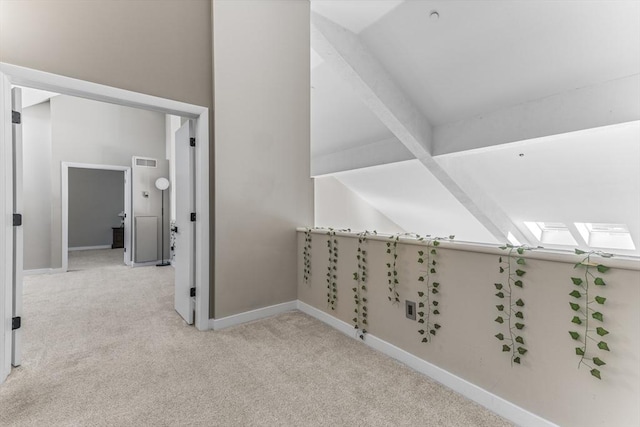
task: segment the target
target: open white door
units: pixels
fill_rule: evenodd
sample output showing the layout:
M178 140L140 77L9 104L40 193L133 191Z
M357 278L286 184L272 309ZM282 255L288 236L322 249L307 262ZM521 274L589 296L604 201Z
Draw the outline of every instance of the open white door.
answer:
M23 201L23 172L22 167L23 163L22 154L22 128L21 119L12 120L13 164L13 196L14 216L13 239L14 243L13 248L13 297L12 310L13 314L12 325L12 341L11 364L14 366L20 366L21 362L22 336L20 327L20 323L22 316L22 297L23 291L22 287L23 277L23 230L22 223ZM22 111L21 92L21 88L12 88L12 111L16 112L16 118L20 117Z
M175 269L175 309L188 324L193 324L195 303L195 192L194 149L191 144L194 133L193 123L190 119L175 133L175 165L176 169L175 180L176 208L174 254L173 264Z

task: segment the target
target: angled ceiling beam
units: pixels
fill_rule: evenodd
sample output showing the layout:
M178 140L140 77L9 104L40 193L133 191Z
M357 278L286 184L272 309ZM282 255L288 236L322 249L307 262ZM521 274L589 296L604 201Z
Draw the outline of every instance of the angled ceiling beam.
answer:
M433 158L431 154L433 143L432 128L428 121L395 83L392 78L353 32L312 11L311 16L311 40L313 49L349 84L368 107L406 147L471 214L500 242L506 242L509 231L521 242L527 241L520 231L494 202L476 190L471 198Z
M400 142L395 137L390 138L378 141L361 146L321 155L313 155L312 169L311 174L313 177L345 171L380 165L415 159L410 151Z
M640 75L636 74L596 85L580 88L474 117L469 119L439 126L434 129L434 138L432 154L436 156L547 136L640 120Z

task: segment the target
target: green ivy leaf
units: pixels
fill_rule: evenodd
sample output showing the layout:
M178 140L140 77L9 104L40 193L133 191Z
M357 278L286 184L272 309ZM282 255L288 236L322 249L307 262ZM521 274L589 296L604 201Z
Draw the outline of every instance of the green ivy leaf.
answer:
M503 352L507 352L511 350L509 346L507 345L503 345L502 350Z
M425 306L423 302L419 302L418 306L419 308L423 308Z
M440 329L442 327L438 324L434 324L434 328L436 329Z
M607 351L611 351L610 350L606 342L602 341L600 341L597 345L599 349Z
M433 249L429 252L434 255L437 253L435 249Z
M439 315L440 314L439 310L434 310L433 313L435 315Z
M499 292L495 294L496 296L500 298L504 298L504 294L503 292Z
M517 253L521 255L524 253L524 248L520 247L518 248L517 249Z
M503 339L504 341L504 335L501 333L496 334L495 336L497 339L502 341Z
M596 266L598 272L603 273L607 272L610 268L606 266L600 264Z
M437 294L439 291L438 290L434 288L433 290L432 288L432 292L433 294Z
M425 323L424 319L420 319L419 318L418 323Z
M433 241L433 246L437 246L436 247L440 245L440 241L439 243L436 239L436 241Z
M520 280L516 280L514 283L515 286L522 288L523 286L523 282Z
M584 356L584 350L582 348L578 347L575 348L576 355L580 356Z
M438 288L440 284L437 282L435 282L431 285L435 288Z
M596 330L596 331L599 336L603 336L608 334L609 332L605 329L601 327L597 327Z
M515 323L515 327L519 330L522 330L523 329L525 325L521 323Z
M580 325L582 324L582 320L577 316L574 316L571 321L573 323Z
M504 286L500 283L495 283L494 286L495 286L497 290L501 290L503 287Z
M499 268L500 273L503 273L505 271L504 268L500 267Z
M606 298L605 297L597 296L596 295L595 300L598 304L604 304L606 300Z
M583 282L581 278L572 277L571 279L574 285L581 285Z
M604 286L606 285L602 278L599 278L599 277L594 280L594 284L598 286Z
M524 316L522 312L519 311L514 314L516 318L524 319Z
M419 258L418 261L418 263L422 263L421 264L425 261L421 258Z
M519 343L524 345L524 341L522 337L521 336L517 336L515 339L515 341Z
M519 307L521 307L525 305L522 299L518 299L515 304Z
M423 282L424 282L425 279L424 276L420 276L418 279L418 281Z
M592 312L592 317L597 320L602 321L603 321L603 317L602 313L598 312L594 312L593 314Z
M519 270L515 270L517 271L515 272L517 276L522 277L525 273L526 275L526 271L525 271L518 269Z
M419 252L418 250L418 254L421 258L424 254L424 253L421 249Z
M433 302L432 300L432 304L435 306L438 306L439 302L434 300Z
M524 355L527 351L528 350L522 347L518 347L517 350L519 354Z
M418 312L418 315L421 317L423 317L425 313L421 311L422 312Z
M575 254L579 255L584 254L587 252L577 249L575 249Z
M580 292L577 290L573 290L569 295L575 298L581 298L582 296L581 292Z
M592 360L595 365L600 366L607 364L599 358L598 357L594 357Z
M515 357L513 360L514 363L520 364L521 362L520 357Z
M418 295L419 297L423 297L424 296L424 292L420 291L419 290Z
M502 257L499 257L499 263L502 263L503 261Z
M425 331L422 329L418 331L420 333L418 334L424 335Z
M499 311L503 311L504 309L504 305L496 305L496 307L498 310Z
M599 370L594 368L590 372L593 376L599 379L601 379L600 371Z
M572 310L577 311L580 309L580 305L578 304L573 303L569 303L571 307Z
M436 335L436 331L433 329L432 328L429 332L431 333L429 334Z
M519 265L525 265L525 259L523 258L518 258L516 262Z

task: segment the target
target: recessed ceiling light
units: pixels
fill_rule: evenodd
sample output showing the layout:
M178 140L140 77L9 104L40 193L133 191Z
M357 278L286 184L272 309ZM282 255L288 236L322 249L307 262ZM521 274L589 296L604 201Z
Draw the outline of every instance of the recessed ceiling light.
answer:
M437 21L439 18L439 13L436 11L434 10L430 12L430 19L434 21Z

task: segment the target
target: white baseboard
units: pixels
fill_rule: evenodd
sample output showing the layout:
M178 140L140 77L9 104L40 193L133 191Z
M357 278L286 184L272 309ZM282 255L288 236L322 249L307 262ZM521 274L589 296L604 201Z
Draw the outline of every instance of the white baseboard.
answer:
M459 377L449 372L413 355L402 349L370 334L366 334L364 341L365 344L405 364L415 370L429 377L512 422L520 426L558 427L557 425L534 414ZM357 338L353 326L310 305L298 300L297 309L321 321L355 339Z
M270 317L285 312L294 310L298 308L298 300L287 302L262 308L233 315L217 319L209 319L209 329L218 330L248 322Z
M100 245L98 246L94 246L74 247L69 247L68 250L69 252L74 251L95 250L108 249L112 249L111 245Z
M61 268L45 268L43 269L42 269L23 270L23 276L37 275L48 274L55 274L62 273L65 271Z
M137 267L154 266L157 264L158 264L162 261L158 260L154 260L156 261L142 262L132 262L131 265L130 263L131 267Z

